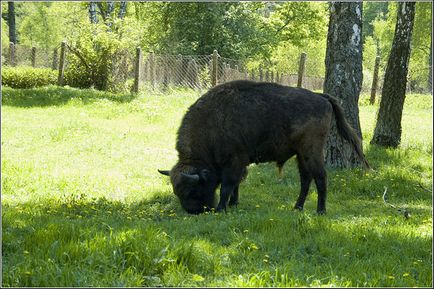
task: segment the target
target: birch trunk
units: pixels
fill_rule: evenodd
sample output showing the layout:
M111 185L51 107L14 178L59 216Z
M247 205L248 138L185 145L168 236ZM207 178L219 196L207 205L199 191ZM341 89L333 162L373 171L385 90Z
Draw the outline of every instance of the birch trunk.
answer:
M342 106L349 124L354 128L361 139L361 131L359 117L358 101L363 79L362 72L362 41L361 37L362 25L362 2L331 2L329 7L330 9L330 16L327 40L326 58L325 62L326 68L326 72L324 84L324 92L336 97L340 100ZM331 167L343 168L360 166L362 165L355 152L352 146L339 135L336 128L336 123L333 117L331 129L326 145L326 155L325 160L327 165Z
M405 97L408 71L411 50L410 46L415 14L415 2L400 2L398 5L397 18L394 37L391 50L386 68L379 111L378 112L376 125L371 143L374 144L389 147L397 147L401 140L401 134L402 130L401 125L402 114Z
M9 41L15 43L13 44L17 44L16 32L15 17L15 9L14 2L8 2L8 18L9 36Z

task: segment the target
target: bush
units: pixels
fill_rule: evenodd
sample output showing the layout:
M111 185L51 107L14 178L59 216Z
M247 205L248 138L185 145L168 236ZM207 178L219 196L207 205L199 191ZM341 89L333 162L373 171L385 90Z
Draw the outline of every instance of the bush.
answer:
M123 21L114 21L113 25L109 30L106 24L102 23L84 25L79 37L70 40L68 46L68 64L65 69L65 83L73 87L82 88L93 88L104 91L119 92L125 91L130 89L126 83L133 68L135 49L138 42L134 40L137 36L132 35L127 26Z
M57 71L49 68L18 67L2 67L2 85L7 86L13 88L30 88L46 86L52 84L56 84L57 80Z

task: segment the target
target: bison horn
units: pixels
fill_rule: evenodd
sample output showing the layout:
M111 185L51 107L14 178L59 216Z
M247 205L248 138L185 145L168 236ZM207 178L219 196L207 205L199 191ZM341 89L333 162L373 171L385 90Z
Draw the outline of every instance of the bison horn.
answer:
M164 175L169 176L170 176L170 171L166 170L159 170L158 168L158 172Z
M190 174L182 173L181 171L181 175L186 178L188 178L188 179L193 181L198 182L200 178L198 174Z

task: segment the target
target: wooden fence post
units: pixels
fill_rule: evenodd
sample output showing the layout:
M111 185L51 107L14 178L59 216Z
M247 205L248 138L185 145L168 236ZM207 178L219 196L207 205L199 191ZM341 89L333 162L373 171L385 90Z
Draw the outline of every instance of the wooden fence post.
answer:
M222 82L225 83L227 82L227 73L226 62L222 62L222 75L221 79L222 77Z
M64 41L61 43L60 60L59 67L58 72L59 70L58 77L58 84L59 86L63 86L64 76L65 61L66 51L66 41Z
M36 47L32 47L31 53L31 57L32 67L36 67Z
M253 69L251 69L251 78L249 78L253 81L257 80L255 78L255 74Z
M58 68L58 50L56 47L53 51L53 56L52 69L55 70Z
M271 82L274 82L274 71L271 71Z
M218 82L218 54L217 50L215 50L213 51L212 66L212 73L211 82L212 86L216 86Z
M168 89L169 83L169 67L167 63L165 62L163 62L162 67L163 75L162 77L163 91L166 91Z
M12 42L10 42L9 47L9 55L10 59L9 59L11 67L12 66L16 66L16 48L14 43Z
M260 66L259 69L259 79L262 83L263 79L263 73L262 66Z
M188 85L192 88L198 87L199 86L198 75L198 67L195 60L193 59L191 59L188 64L187 69L188 81Z
M149 65L150 69L150 79L151 85L154 90L155 87L155 75L156 77L155 68L155 57L154 52L151 52L150 55L150 61Z
M304 51L302 54L301 52L300 60L299 64L298 77L297 87L302 87L303 74L304 74L305 67L305 63L307 55Z
M142 56L142 52L140 47L137 47L136 50L135 68L134 79L134 84L132 90L133 93L138 93L139 89L141 74L141 69Z
M370 100L370 104L373 105L375 102L377 86L378 86L378 73L379 69L380 57L378 54L376 57L374 68L373 78L371 90Z
M145 62L144 67L143 73L144 75L144 81L149 81L150 78L149 73L150 75L149 70L149 56L148 56Z

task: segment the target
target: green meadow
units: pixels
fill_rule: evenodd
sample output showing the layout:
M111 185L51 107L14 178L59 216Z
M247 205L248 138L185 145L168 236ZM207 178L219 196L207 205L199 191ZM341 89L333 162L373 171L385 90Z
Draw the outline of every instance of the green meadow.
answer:
M45 88L25 89L2 88L1 128L2 242L2 287L39 286L50 287L103 286L107 287L160 286L291 287L295 286L378 287L431 287L432 280L432 95L407 94L402 123L402 143L398 149L388 149L370 145L378 106L369 106L367 94L360 101L360 116L365 154L374 170L368 172L358 169L336 170L328 169L328 213L322 216L316 214L316 188L312 185L303 213L292 210L299 192L299 178L295 160L287 161L280 179L274 164L250 165L248 178L240 185L240 204L224 213L189 215L182 210L167 178L158 173L156 169L170 169L178 159L175 147L176 133L185 110L199 97L199 91L173 90L165 92L144 92L136 96L50 86ZM387 204L382 197L387 188Z

